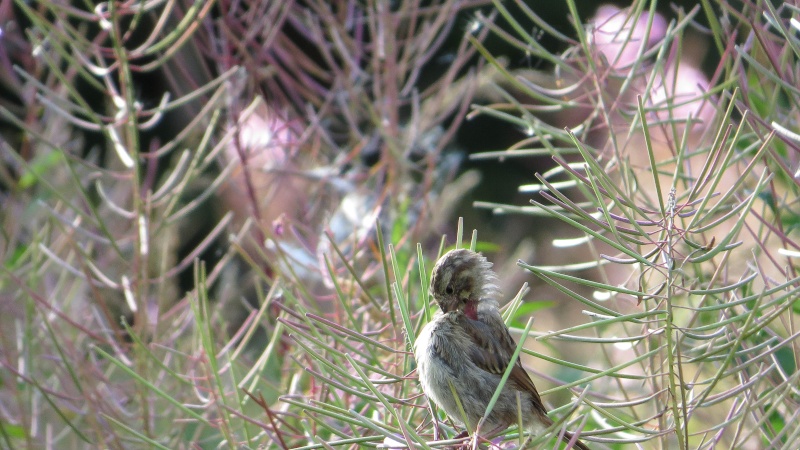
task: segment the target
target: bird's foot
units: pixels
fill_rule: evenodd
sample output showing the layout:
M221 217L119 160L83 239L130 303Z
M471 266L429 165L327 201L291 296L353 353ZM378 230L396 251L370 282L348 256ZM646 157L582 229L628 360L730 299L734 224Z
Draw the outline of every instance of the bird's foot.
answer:
M463 440L459 444L448 447L447 446L448 450L468 450L472 448L472 439L466 439L470 434L465 430L460 433L453 438L453 440Z

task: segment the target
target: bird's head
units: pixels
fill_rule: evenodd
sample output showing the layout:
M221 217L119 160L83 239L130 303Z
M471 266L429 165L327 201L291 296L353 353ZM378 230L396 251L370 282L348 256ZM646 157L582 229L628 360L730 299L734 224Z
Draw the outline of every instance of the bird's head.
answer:
M477 304L484 300L494 300L495 295L499 292L497 285L497 275L491 270L492 264L485 257L478 253L465 249L456 249L447 253L440 258L434 267L431 279L430 291L442 311L446 313L458 310L468 312L475 311Z

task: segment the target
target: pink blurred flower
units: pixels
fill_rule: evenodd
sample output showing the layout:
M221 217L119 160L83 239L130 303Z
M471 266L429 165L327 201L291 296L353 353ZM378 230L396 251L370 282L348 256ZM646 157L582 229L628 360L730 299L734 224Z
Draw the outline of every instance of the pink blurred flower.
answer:
M595 16L588 22L592 25L589 38L595 49L604 56L610 66L619 69L628 68L633 64L643 44L647 50L666 35L666 21L661 15L657 14L652 18L652 26L648 35L647 30L650 15L646 13L641 14L635 22L627 10L622 10L612 5L604 5L597 9Z
M713 106L702 96L708 92L710 83L705 74L699 69L685 62L679 62L677 68L673 66L666 69L665 77L656 80L651 91L649 98L650 105L657 108L655 115L658 120L685 120L691 117L698 120L707 125L713 119L715 112Z
M277 168L284 168L290 163L290 155L295 151L297 139L289 123L262 104L246 117L240 125L238 139L233 141L225 149L229 160L246 159L246 163L255 169L266 170Z
M251 218L258 220L258 226L267 229L272 226L274 231L281 232L274 224L282 224L301 215L306 204L307 186L304 179L296 175L296 161L299 150L298 135L290 123L262 102L242 113L238 124L232 124L231 138L221 154L222 163L230 172L219 193L225 208L234 212L235 229Z

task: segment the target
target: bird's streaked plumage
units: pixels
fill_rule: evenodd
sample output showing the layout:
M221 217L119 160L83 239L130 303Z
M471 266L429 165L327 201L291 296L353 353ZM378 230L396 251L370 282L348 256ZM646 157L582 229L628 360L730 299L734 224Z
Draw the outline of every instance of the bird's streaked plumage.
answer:
M475 431L514 353L516 345L500 315L496 297L499 293L496 276L486 258L465 248L449 252L440 258L433 269L430 290L440 310L417 337L414 350L420 383L426 395L455 421ZM532 381L518 359L514 364L509 377L491 413L481 428L482 433L498 432L517 422L520 409L523 426L532 433L539 434L552 423ZM582 442L576 440L572 446L584 450L589 450ZM464 411L463 415L453 394L454 389ZM568 443L573 436L565 432L564 439Z

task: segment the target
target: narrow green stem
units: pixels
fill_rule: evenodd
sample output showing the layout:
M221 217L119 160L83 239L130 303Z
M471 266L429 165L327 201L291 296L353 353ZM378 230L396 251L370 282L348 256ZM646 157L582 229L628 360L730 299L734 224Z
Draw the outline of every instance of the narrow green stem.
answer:
M673 187L670 191L664 211L666 220L666 247L663 254L667 270L667 297L666 301L667 313L665 327L667 346L668 369L670 400L675 423L674 426L680 450L688 449L688 430L684 429L687 424L685 407L687 407L683 389L684 385L681 366L679 339L674 335L679 332L679 328L674 326L674 315L672 299L677 297L675 277L681 275L675 269L676 265L674 259L673 243L674 233L674 222L676 202L676 192Z

